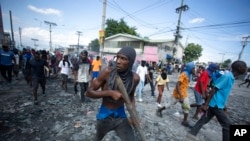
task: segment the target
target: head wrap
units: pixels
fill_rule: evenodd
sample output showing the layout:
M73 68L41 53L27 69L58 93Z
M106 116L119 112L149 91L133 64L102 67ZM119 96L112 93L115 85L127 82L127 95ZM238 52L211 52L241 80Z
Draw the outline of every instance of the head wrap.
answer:
M183 68L184 73L186 73L187 77L188 75L188 77L190 81L192 70L195 66L194 62L190 62L186 64L185 65L184 70Z
M163 80L166 80L167 76L166 69L163 69L161 73L161 76Z
M218 69L218 65L214 63L213 63L209 64L209 65L207 69L207 71L210 77L212 77L213 73Z
M117 54L121 54L126 56L128 58L129 62L128 68L124 71L122 72L118 72L115 65L112 68L112 70L108 79L108 89L115 90L119 89L117 87L116 81L116 77L118 74L123 82L124 86L127 91L128 95L129 94L132 92L134 83L133 79L133 75L132 68L135 60L136 54L135 49L132 47L124 47L120 49Z

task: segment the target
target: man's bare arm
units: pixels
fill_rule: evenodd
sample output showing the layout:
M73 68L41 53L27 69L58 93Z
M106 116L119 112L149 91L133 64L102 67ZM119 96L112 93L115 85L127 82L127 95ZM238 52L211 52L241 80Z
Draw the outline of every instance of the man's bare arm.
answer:
M103 70L102 70L100 74L96 79L92 81L91 85L88 89L86 93L86 97L87 96L91 98L101 98L105 97L110 96L115 100L117 100L121 98L121 93L115 90L109 90L106 88L105 87L108 76L109 78L110 72L111 71L109 67L108 67ZM99 89L102 88L102 90L100 91L97 90Z

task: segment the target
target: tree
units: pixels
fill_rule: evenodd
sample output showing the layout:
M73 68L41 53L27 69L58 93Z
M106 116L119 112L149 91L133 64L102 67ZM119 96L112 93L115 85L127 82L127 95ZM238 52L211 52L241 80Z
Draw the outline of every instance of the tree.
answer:
M105 37L107 37L120 33L125 33L137 36L139 36L139 34L135 31L137 30L136 27L129 27L126 22L122 19L119 20L121 21L117 21L113 19L107 19L106 22L107 27L105 29Z
M100 47L99 40L97 39L95 39L91 41L88 46L89 46L89 49L96 52L99 52Z
M229 68L231 63L232 63L231 59L229 59L225 60L221 65L221 68L228 69Z
M193 61L198 59L202 54L203 49L202 48L200 45L192 43L189 43L185 49L184 52L185 57L184 55L183 60L184 64L185 63Z

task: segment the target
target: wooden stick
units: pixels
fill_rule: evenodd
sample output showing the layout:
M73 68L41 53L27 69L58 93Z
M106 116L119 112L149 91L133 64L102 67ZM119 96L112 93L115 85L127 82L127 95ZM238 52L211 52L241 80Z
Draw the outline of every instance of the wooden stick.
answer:
M140 126L140 124L135 110L132 110L132 105L126 90L120 77L117 74L116 80L118 88L121 92L123 96L123 98L125 101L126 106L129 113L134 124L135 129L137 130L142 140L142 141L146 141L145 135L144 134Z

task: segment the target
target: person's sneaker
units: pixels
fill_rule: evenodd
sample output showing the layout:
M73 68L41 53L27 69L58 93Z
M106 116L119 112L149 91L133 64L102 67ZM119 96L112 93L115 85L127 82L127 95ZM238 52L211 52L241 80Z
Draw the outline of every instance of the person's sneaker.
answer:
M157 102L158 103L156 103L158 108L162 108L162 105L161 104Z
M195 136L190 133L188 133L186 137L186 141L199 141L199 139Z
M142 102L143 102L143 99L140 99L137 101Z

